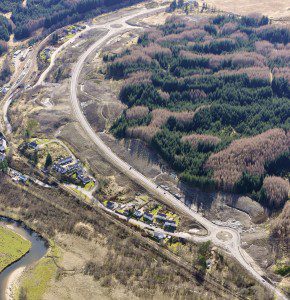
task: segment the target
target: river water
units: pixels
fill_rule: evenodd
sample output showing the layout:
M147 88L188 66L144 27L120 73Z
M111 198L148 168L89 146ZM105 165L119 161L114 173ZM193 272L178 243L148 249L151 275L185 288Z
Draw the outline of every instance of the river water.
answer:
M19 268L28 267L32 265L40 259L46 254L48 247L47 242L36 233L25 226L20 222L5 218L0 217L0 226L8 227L11 230L15 232L31 242L31 247L28 253L19 260L8 267L0 273L0 300L6 300L5 292L7 288L9 277L13 272Z

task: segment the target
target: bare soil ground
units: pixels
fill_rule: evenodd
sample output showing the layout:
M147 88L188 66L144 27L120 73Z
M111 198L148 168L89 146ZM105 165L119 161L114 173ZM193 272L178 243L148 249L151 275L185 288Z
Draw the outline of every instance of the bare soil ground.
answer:
M57 129L71 120L71 112L67 105L68 89L68 85L60 85L56 87L51 87L44 89L37 89L28 92L18 97L9 111L9 116L13 128L17 134L23 136L24 130L29 119L33 119L37 121L39 125L36 131L42 134L42 136L37 136L46 138L46 135L54 133ZM44 100L48 99L53 106L49 105L50 106L45 105Z
M256 0L247 0L243 1L239 0L238 1L226 0L222 1L216 0L210 0L206 1L209 5L226 12L232 12L230 13L240 14L244 15L252 13L260 13L268 16L276 20L284 19L290 21L290 4L288 0L262 0L264 1Z
M72 65L81 54L92 44L107 31L103 30L99 30L95 29L83 34L73 43L69 46L65 48L60 55L59 54L52 69L48 75L47 80L49 82L58 82L69 77L71 73L71 69Z

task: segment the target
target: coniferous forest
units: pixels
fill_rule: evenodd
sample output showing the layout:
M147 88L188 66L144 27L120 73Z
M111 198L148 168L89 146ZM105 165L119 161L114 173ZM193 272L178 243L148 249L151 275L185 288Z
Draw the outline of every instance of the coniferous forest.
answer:
M282 207L287 198L288 183L285 178L289 178L290 164L289 151L290 139L290 30L286 27L270 24L267 17L255 15L250 17L220 16L193 22L174 16L167 19L166 23L156 29L145 32L139 39L138 44L126 49L120 54L104 54L104 60L107 64L107 76L116 80L125 80L120 93L120 100L129 106L111 128L116 137L125 137L142 139L155 148L170 165L180 174L180 179L192 185L205 189L216 189L249 194L264 205L273 208Z
M0 55L8 49L6 43L9 39L10 35L13 31L17 40L31 37L37 29L42 28L51 31L59 27L64 26L70 23L76 22L86 17L92 17L101 13L109 10L111 6L118 5L124 5L138 2L138 0L125 0L121 1L117 0L26 0L26 6L23 6L23 0L0 0L0 12L6 14L4 13L12 12L11 17L9 21L5 16L0 16Z

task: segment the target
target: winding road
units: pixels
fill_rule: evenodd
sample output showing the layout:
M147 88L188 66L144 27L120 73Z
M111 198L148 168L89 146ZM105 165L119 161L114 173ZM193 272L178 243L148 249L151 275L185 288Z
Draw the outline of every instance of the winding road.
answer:
M275 294L280 299L287 299L287 297L278 290L270 281L266 281L258 271L252 258L242 249L241 245L240 234L236 230L214 224L210 221L188 207L171 194L166 191L117 156L102 140L99 136L92 128L83 113L78 100L78 80L85 62L89 55L99 50L109 42L114 37L130 29L134 29L135 27L126 23L133 18L153 14L165 8L155 8L151 9L141 8L143 9L133 10L128 12L119 18L112 20L108 19L105 23L88 27L72 39L64 44L53 53L50 66L41 74L35 86L44 85L45 79L55 62L57 54L76 39L80 34L91 29L107 29L107 32L85 51L79 58L72 71L70 87L70 100L74 115L90 139L92 140L103 157L115 167L133 181L141 186L162 202L172 207L192 219L198 222L207 229L208 235L204 237L191 235L187 238L197 242L203 242L209 240L229 253L259 282ZM2 110L7 132L11 133L11 128L7 118L7 113L9 106L13 100L13 93L20 85L32 73L29 69L35 62L37 54L37 49L40 49L41 45L47 41L48 36L37 47L27 62L28 70L22 72L21 78L16 83L6 97Z
M149 192L155 196L161 201L167 204L203 225L208 230L208 236L204 237L192 237L193 241L200 242L209 240L214 244L222 248L231 254L255 279L275 294L281 299L288 299L273 285L264 279L260 273L253 267L254 262L251 258L241 247L240 235L236 230L216 225L196 212L187 207L187 206L165 190L158 186L153 182L120 158L107 146L92 128L83 113L78 100L78 80L84 64L89 55L98 50L108 42L115 36L133 27L126 22L133 17L137 17L149 13L153 13L160 9L150 10L142 9L132 16L128 16L109 22L98 27L108 29L107 34L101 38L86 50L79 58L72 71L70 90L70 99L74 114L76 118L86 133L97 147L98 150L103 156L108 161L120 171Z

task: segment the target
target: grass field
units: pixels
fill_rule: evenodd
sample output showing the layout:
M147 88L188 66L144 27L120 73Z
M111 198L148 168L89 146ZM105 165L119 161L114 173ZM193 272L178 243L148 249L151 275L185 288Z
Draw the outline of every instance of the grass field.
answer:
M209 5L221 10L238 14L249 14L255 12L263 14L275 19L284 18L290 18L290 2L286 0L262 0L264 1L256 0L243 0L245 1L237 0L238 1L226 0L222 1L216 0L208 0L207 2Z
M22 281L19 289L18 290L18 294L21 289L25 291L25 295L27 300L41 299L48 287L49 283L56 275L57 267L54 262L53 257L57 260L60 256L59 249L55 245L51 243L51 247L47 255L38 262L34 268L27 273Z
M29 251L31 244L31 243L12 231L6 228L0 226L0 272L6 267L23 256L23 255Z

